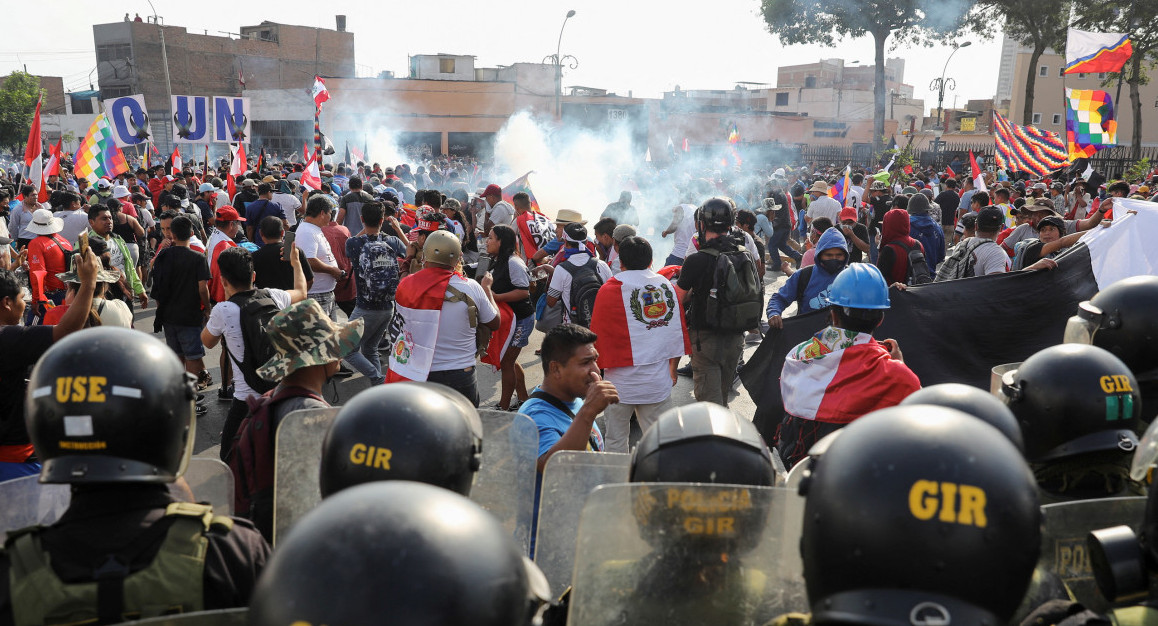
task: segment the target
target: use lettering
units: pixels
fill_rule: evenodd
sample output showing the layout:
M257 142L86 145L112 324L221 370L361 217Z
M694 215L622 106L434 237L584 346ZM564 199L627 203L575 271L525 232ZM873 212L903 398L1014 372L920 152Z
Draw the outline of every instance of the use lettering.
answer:
M55 393L56 399L59 403L72 402L106 402L106 397L103 389L107 386L107 378L102 376L77 376L75 377L63 377L56 379Z

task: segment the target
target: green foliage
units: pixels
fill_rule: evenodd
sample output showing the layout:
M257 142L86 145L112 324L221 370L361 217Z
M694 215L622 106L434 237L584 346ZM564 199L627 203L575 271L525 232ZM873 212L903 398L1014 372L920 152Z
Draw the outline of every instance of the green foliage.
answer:
M22 149L28 138L28 133L32 122L37 101L41 94L38 78L22 71L13 71L0 86L0 149Z
M1124 172L1124 180L1131 183L1140 182L1144 182L1147 176L1153 171L1154 167L1149 158L1142 158L1134 163Z

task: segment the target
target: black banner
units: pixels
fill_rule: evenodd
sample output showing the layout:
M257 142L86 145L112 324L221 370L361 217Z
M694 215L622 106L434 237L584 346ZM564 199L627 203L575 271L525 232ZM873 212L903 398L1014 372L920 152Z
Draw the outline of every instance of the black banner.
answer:
M897 340L905 362L926 386L950 382L962 383L988 390L991 369L996 365L1022 361L1043 348L1061 343L1068 318L1075 314L1079 303L1093 297L1099 291L1091 267L1089 249L1081 243L1057 259L1059 268L1051 271L1023 271L913 286L906 291L890 290L891 307L874 335L878 339L891 338ZM741 380L758 407L752 420L770 446L783 414L779 377L788 351L828 325L828 311L820 311L784 319L784 330L770 329L759 348L741 371Z

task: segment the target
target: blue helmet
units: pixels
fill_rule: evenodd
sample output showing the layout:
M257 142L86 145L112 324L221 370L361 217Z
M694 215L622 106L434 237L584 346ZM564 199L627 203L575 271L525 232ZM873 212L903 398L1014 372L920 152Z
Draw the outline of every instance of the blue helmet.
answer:
M865 263L852 263L839 273L831 285L826 300L829 305L858 309L888 309L890 305L888 286L881 272L876 266Z

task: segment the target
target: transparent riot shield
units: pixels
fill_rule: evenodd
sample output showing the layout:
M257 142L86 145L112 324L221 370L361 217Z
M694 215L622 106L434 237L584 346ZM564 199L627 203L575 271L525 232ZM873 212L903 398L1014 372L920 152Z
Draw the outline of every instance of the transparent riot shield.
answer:
M214 512L221 515L232 515L234 491L233 477L229 466L215 458L193 456L190 460L183 476L195 502L205 502L213 506Z
M322 443L331 423L338 412L338 408L295 410L286 416L278 427L275 454L273 542L277 543L295 522L321 502L319 475Z
M69 505L71 494L69 486L60 484L40 484L38 474L7 481L0 482L0 542L4 539L9 531L35 525L47 525L56 522Z
M248 608L235 608L204 611L168 616L163 616L134 621L125 622L126 625L173 626L245 626L248 622Z
M483 427L483 440L481 464L471 490L470 499L494 515L512 535L524 554L529 554L538 449L538 430L532 419L524 415L495 410L478 410Z
M789 611L808 611L797 537L780 526L777 511L786 508L792 494L785 488L675 483L639 483L600 486L589 495L581 515L576 546L576 558L568 624L578 626L655 624L674 626L711 624L717 626L762 624Z
M1111 605L1101 594L1094 579L1086 537L1092 531L1126 524L1137 533L1143 521L1147 497L1120 497L1078 501L1045 505L1041 507L1043 515L1042 549L1038 568L1057 575L1077 600L1093 611L1104 613Z
M553 597L558 597L570 585L575 553L575 542L580 515L587 495L600 485L627 482L631 455L620 453L562 451L553 455L548 462L542 478L534 556L534 560L550 582Z

